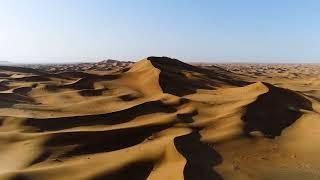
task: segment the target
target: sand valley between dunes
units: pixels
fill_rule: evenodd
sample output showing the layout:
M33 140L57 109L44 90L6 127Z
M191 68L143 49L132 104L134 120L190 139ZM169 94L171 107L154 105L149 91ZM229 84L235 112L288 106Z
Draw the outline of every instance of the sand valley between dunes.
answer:
M243 66L219 66L213 65L202 67L190 65L177 60L164 57L150 57L115 71L58 71L54 73L25 67L0 66L0 179L19 180L84 180L147 179L168 180L172 179L203 180L239 179L244 180L270 179L274 180L295 179L315 180L320 178L320 93L319 66L270 66L265 65L249 66L250 72L245 71Z

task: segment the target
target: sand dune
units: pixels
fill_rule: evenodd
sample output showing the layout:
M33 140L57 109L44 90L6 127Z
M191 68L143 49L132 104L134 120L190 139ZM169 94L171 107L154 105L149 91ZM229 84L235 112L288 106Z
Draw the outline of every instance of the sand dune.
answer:
M27 68L0 66L0 179L54 179L202 179L320 179L320 158L318 154L320 147L316 142L320 137L320 89L317 88L320 82L314 77L304 77L289 80L283 77L275 76L271 73L261 72L247 74L215 66L208 68L202 68L184 63L178 60L165 57L148 57L124 69L105 73L73 71L51 73Z

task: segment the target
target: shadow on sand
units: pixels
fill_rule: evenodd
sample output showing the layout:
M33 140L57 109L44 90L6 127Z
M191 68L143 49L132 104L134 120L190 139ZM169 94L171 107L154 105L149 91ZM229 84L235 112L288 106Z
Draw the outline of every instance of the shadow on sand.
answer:
M267 137L273 138L280 135L283 129L293 124L296 120L302 116L300 109L312 110L312 103L307 99L295 92L290 90L277 87L267 83L263 83L268 87L269 91L259 96L258 96L257 100L247 106L247 109L242 119L245 123L244 130L246 134L248 134L253 131L261 131Z
M112 125L129 122L131 120L139 116L160 112L167 113L172 113L176 112L176 108L164 104L160 101L151 101L123 110L104 114L90 115L81 116L65 117L58 118L38 119L28 119L23 123L25 126L29 126L33 127L37 131L47 131L60 130L64 129L77 127L81 126L100 125Z
M172 59L167 57L148 57L147 59L151 62L153 66L160 70L159 83L164 93L168 93L179 96L183 96L189 94L195 93L197 89L213 89L218 86L222 83L226 83L231 85L240 86L247 85L248 83L240 80L235 77L231 72L227 72L220 68L216 68L216 70L210 70L197 67L184 63L176 59ZM195 78L190 78L186 77L185 72L190 72L194 74ZM195 75L197 74L201 74L203 76Z
M177 137L174 139L174 143L177 150L186 158L187 162L184 169L184 180L193 180L197 179L206 180L221 180L223 179L218 173L214 171L213 167L221 163L222 163L222 157L212 148L208 145L200 141L200 134L196 131L189 134Z

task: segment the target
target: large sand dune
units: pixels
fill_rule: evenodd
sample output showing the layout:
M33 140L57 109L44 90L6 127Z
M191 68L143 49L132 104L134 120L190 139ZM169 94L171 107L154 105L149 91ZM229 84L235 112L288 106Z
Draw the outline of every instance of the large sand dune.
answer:
M24 180L63 179L160 179L190 179L194 180L235 179L320 179L320 146L318 142L320 138L320 98L319 79L312 77L302 77L289 80L281 77L270 78L271 74L266 77L237 73L215 66L208 68L202 68L190 65L177 60L164 57L149 57L134 64L124 71L114 71L110 73L95 72L63 72L51 73L27 68L0 66L0 179Z

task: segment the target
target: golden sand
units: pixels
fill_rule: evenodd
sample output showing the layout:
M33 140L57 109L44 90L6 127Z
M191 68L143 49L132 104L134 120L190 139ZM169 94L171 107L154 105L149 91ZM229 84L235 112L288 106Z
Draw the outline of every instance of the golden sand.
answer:
M0 66L0 179L30 179L34 180L53 179L96 179L244 179L320 179L320 146L318 142L320 135L319 79L311 77L289 79L278 77L274 79L236 73L213 66L209 69L199 68L174 59L162 57L149 57L134 64L125 72L118 71L107 74L82 72L48 73L28 68Z

